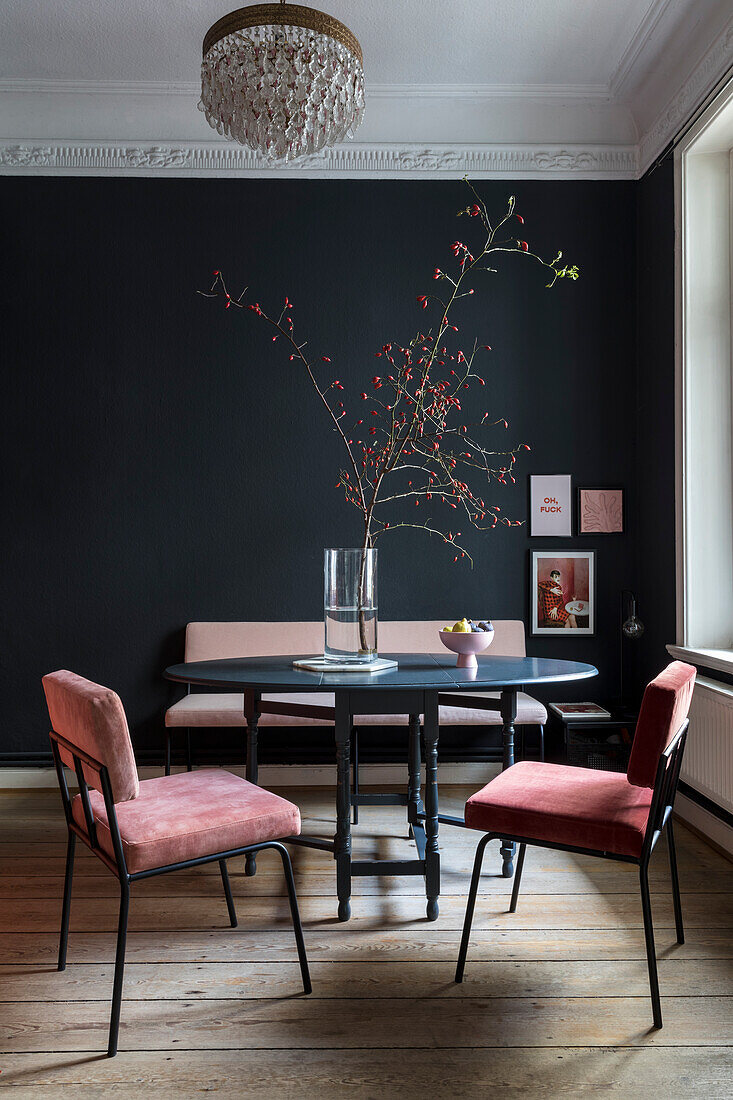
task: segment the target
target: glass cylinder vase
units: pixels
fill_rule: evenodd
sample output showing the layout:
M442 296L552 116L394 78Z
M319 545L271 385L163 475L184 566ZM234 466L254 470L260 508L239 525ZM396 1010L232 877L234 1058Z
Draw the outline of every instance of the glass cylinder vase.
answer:
M346 663L373 661L377 656L377 626L378 614L377 591L377 549L342 548L324 550L324 614L325 634L324 655L326 659Z

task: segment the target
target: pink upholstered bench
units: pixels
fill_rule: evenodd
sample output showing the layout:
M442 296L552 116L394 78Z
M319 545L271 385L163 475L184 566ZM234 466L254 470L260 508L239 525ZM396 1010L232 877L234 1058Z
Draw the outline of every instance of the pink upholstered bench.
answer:
M186 627L185 662L253 656L298 655L321 653L323 644L323 622L192 622ZM190 729L204 727L246 727L243 695L239 693L205 694L199 692L188 694L166 711L166 775L171 771L171 731L179 727L187 731L188 766L191 770ZM263 695L258 727L291 726L333 727L333 716L313 718L297 714L297 708L305 704L334 710L334 695L325 693ZM437 634L447 620L430 621L386 621L379 624L379 649L384 653L439 652L442 648ZM440 726L502 726L499 712L481 709L480 700L499 700L499 693L476 692L465 696L465 706L440 706ZM487 655L526 656L524 623L516 620L494 620L495 636ZM540 759L544 759L544 726L547 720L546 707L527 694L519 692L517 702L516 726L538 726ZM408 715L365 715L358 718L358 726L407 724ZM256 747L252 743L248 747L248 777L256 783ZM354 788L358 793L358 746L354 743ZM277 713L268 709L268 703L277 707Z

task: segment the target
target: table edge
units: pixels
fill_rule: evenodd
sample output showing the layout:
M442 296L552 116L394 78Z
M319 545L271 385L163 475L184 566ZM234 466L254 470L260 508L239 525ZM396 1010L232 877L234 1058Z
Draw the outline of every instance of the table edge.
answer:
M319 673L303 674L318 677L311 682L283 685L274 684L265 680L240 682L235 679L224 679L210 676L196 677L173 673L173 669L184 668L185 661L165 668L164 677L171 682L188 684L203 687L218 687L280 694L297 690L306 694L327 690L331 691L368 690L378 688L386 692L410 691L463 692L510 689L514 688L519 690L526 685L537 686L544 684L572 682L592 678L600 673L595 666L585 662L568 662L583 666L573 671L520 679L458 680L451 677L449 670L438 666L446 675L445 685L421 685L389 684L377 679L370 683L351 684L342 682L334 683L324 679L328 674ZM566 660L563 658L535 658L539 660ZM209 663L191 661L191 665ZM237 660L237 658L224 658L221 660Z

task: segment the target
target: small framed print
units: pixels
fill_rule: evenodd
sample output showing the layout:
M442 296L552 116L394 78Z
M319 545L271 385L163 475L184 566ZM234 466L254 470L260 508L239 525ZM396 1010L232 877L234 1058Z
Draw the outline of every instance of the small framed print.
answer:
M550 537L572 537L572 512L571 475L530 475L530 496L531 536Z
M593 551L550 550L531 550L530 600L531 608L531 634L536 635L556 635L560 637L595 634L595 555Z
M613 487L607 488L582 488L578 487L578 535L589 534L624 533L624 492L622 488Z

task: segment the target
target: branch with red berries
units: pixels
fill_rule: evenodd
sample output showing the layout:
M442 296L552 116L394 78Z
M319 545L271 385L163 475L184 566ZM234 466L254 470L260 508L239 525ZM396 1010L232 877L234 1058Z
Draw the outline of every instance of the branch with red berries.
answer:
M501 509L468 484L469 476L480 476L487 487L515 483L514 469L520 451L530 450L528 443L491 447L486 438L487 429L509 430L507 419L484 411L473 419L462 410L468 389L487 385L478 364L492 349L475 341L467 352L457 346L459 329L452 319L460 299L474 294L473 280L483 272L495 272L494 258L511 251L534 261L549 272L548 288L564 277L575 281L579 274L576 266L561 265L561 251L550 263L531 250L527 241L511 234L524 223L511 196L505 214L493 225L486 206L470 183L466 181L476 201L457 213L477 219L483 241L473 250L457 239L450 248L457 266L452 272L435 267L433 277L446 292L418 295L417 302L422 309L437 308L438 320L425 331L420 331L405 345L388 341L375 356L384 362L360 397L363 414L351 419L340 396L345 389L339 378L321 382L322 367L316 369L306 351L306 342L296 339L293 317L294 306L287 296L278 315L270 315L257 303L245 303L246 288L237 298L230 295L221 272L217 271L207 297L223 298L226 307L250 310L274 329L273 341L283 341L290 362L302 365L343 446L346 461L335 484L361 515L365 551L387 532L410 526L438 537L454 551L454 561L471 558L465 546L455 541L461 536L433 516L447 508L459 513L478 531L522 524L501 515ZM396 521L384 517L397 502L413 505L428 513L420 522ZM330 364L329 356L321 356L321 364Z

